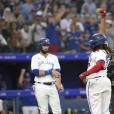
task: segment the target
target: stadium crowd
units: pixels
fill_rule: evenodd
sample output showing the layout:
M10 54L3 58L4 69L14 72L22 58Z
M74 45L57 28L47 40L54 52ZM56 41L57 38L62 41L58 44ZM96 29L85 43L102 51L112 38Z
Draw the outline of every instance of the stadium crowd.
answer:
M107 8L106 25L106 33L108 36L108 40L111 47L114 48L114 32L113 34L114 26L114 4L113 0L107 1L109 0L1 0L0 3L0 52L4 53L5 52L11 52L9 53L16 52L23 53L34 52L38 49L36 49L37 42L40 38L44 37L48 37L50 39L51 43L50 51L53 52L78 52L89 51L89 47L85 46L85 41L89 40L88 39L88 36L98 31L99 26L99 22L98 18L99 18L96 13L96 9L100 7L104 7Z

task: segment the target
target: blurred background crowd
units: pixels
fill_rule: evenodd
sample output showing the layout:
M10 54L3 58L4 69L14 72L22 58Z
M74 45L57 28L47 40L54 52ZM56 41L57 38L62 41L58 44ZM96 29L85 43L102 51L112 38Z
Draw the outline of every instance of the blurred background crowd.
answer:
M114 31L113 33L114 27L114 0L1 0L0 3L0 52L4 53L9 52L24 53L35 52L37 51L36 46L37 42L40 38L45 37L49 38L51 42L50 51L51 52L80 52L89 51L89 48L83 44L88 40L88 36L92 34L97 32L99 28L99 18L97 14L96 13L96 9L100 7L103 7L107 9L106 24L106 33L108 37L109 45L110 43L111 48L114 48Z

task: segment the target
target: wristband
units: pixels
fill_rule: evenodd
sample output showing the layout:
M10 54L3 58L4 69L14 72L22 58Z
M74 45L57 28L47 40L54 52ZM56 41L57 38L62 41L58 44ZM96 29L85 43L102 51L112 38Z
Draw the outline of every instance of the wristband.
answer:
M32 71L35 76L39 76L39 70L37 69L33 69Z
M52 69L48 70L46 70L45 73L45 75L49 75L52 74Z

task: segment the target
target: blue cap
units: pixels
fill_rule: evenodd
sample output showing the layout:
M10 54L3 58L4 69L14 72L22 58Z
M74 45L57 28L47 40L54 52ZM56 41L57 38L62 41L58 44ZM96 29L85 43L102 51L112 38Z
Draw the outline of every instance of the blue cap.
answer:
M25 72L24 75L25 78L30 78L31 77L31 73L29 72Z

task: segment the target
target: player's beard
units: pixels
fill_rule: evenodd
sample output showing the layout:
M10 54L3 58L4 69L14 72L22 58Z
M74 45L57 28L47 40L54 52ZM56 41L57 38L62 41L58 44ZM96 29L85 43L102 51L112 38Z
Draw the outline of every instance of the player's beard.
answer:
M49 52L49 49L44 49L46 50L41 49L41 53L46 54Z

